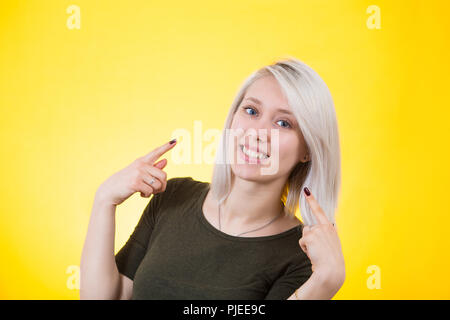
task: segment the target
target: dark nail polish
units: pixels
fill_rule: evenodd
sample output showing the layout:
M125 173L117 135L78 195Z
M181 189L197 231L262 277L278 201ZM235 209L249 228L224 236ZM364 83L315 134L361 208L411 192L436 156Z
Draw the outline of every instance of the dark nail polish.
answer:
M309 189L306 187L304 187L304 191L307 196L311 196L309 195L311 194Z
M170 144L174 144L176 141L176 139L174 139L169 142Z

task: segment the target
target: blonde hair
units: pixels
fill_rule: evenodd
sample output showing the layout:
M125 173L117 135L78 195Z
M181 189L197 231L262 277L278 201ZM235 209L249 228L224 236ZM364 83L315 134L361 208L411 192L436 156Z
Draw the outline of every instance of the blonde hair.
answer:
M254 72L246 79L235 97L228 114L216 154L216 161L213 171L211 186L211 192L220 203L227 198L231 190L231 179L232 172L230 164L226 162L227 156L226 152L227 148L226 129L230 129L235 112L242 101L249 86L258 79L267 76L273 76L277 81L286 97L298 123L309 151L310 161L304 163L300 162L293 168L287 180L283 191L282 200L285 199L285 207L289 214L294 215L300 203L301 220L307 225L315 224L316 220L310 208L302 191L304 185L309 188L330 221L334 223L341 181L341 166L339 138L336 115L332 98L329 90L326 84L316 72L304 63L293 57L288 56Z

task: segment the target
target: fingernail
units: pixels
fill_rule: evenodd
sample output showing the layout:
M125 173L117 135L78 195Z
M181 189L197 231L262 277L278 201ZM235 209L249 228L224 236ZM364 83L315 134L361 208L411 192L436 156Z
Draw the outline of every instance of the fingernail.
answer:
M304 187L304 191L307 196L311 196L309 195L311 194L309 189L306 187Z
M170 144L174 144L176 141L176 139L174 139L169 142Z

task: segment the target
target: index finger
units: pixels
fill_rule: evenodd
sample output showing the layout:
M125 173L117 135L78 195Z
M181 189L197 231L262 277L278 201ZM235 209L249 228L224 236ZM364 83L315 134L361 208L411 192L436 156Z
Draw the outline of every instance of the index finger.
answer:
M172 148L176 143L176 139L174 139L162 145L153 150L143 157L144 161L148 163L152 164L160 157L166 152Z
M315 198L309 190L309 189L305 187L304 190L306 197L308 203L313 213L316 218L318 223L323 224L329 224L330 222L322 209Z

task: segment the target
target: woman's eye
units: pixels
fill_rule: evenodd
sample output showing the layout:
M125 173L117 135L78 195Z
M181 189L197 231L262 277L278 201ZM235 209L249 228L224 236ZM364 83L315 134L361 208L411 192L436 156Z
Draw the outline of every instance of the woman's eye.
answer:
M254 111L255 113L256 115L256 113L255 109L254 109L250 107L245 107L244 110L246 110L247 113L249 114L251 114L247 112L247 110L250 110Z
M258 113L257 112L254 108L250 107L244 107L245 112L250 115L254 115ZM288 121L283 120L280 120L276 122L282 122L286 124L284 125L281 126L285 128L290 128L292 127ZM249 113L248 110L251 110L249 111L254 113Z
M284 120L280 120L277 122L284 122L286 125L282 127L290 128L292 126L289 124L290 123Z

